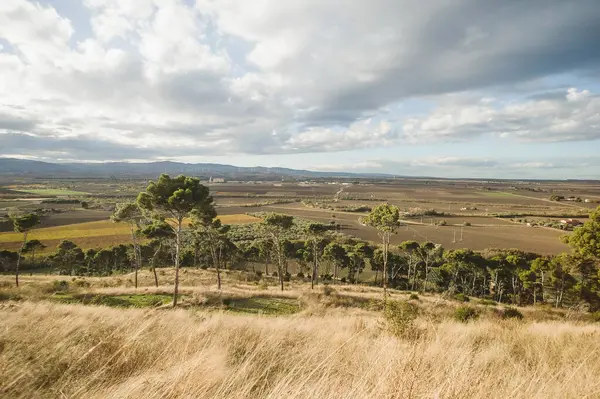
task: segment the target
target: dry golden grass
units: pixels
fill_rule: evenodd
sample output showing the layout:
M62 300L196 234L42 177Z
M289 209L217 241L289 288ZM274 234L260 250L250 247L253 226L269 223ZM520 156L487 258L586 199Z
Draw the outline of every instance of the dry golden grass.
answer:
M0 331L0 391L4 397L27 398L71 397L76 398L194 398L199 397L222 398L435 398L552 398L599 397L600 391L599 372L600 326L560 323L493 322L484 320L468 324L445 321L434 323L426 319L417 320L423 332L417 339L404 340L393 337L382 330L376 313L359 310L330 310L321 316L302 315L275 318L231 315L223 313L195 313L185 310L120 310L111 308L24 302L4 306L0 311L3 327Z
M197 398L306 398L600 398L600 325L565 319L566 312L554 311L550 317L543 308L522 308L525 320L501 320L494 306L473 305L483 314L478 321L465 324L454 321L449 317L460 303L434 295L421 295L413 302L421 309L415 325L417 333L400 339L387 332L380 312L370 304L381 296L381 289L372 287L336 285L333 289L311 291L306 283L289 282L283 294L278 290L276 281L267 287L246 280L250 274L233 271L224 272L224 290L216 290L214 271L182 269L183 308L173 310L169 308L123 309L100 306L69 305L46 302L53 281L66 279L74 291L108 295L152 294L172 292L173 269L163 269L161 275L161 286L154 289L151 272L140 272L140 289L132 288L130 275L85 279L86 285L78 288L69 276L23 275L20 289L8 286L13 276L0 276L0 292L18 292L25 300L0 302L0 397L21 398ZM213 298L297 298L303 307L299 314L282 316L246 316L200 306ZM408 299L408 293L392 291L392 299Z

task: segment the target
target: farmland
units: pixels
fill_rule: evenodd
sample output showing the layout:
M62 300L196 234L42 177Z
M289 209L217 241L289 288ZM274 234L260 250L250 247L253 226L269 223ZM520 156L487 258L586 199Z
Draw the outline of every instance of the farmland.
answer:
M277 212L326 223L337 222L344 233L368 240L377 241L376 232L360 223L359 219L366 212L349 212L348 209L373 206L382 202L387 202L398 206L406 214L403 218L405 225L391 241L395 244L408 240L429 240L443 245L447 248L470 248L478 251L487 248L513 248L545 254L557 254L567 249L559 238L566 232L556 229L527 227L526 223L516 223L517 218L577 218L585 221L587 213L596 206L600 198L600 184L585 182L519 182L452 180L397 179L382 181L327 181L274 183L270 182L232 182L209 185L223 223L241 223L249 220L244 213L257 212ZM50 248L63 239L71 239L85 247L100 245L114 245L122 241L127 242L128 232L125 226L112 224L108 219L115 203L133 199L145 187L146 181L129 179L123 180L82 179L48 180L19 178L5 181L0 194L0 216L18 208L24 211L42 209L45 213L39 228L30 236L45 241ZM6 220L0 224L0 248L13 250L20 244ZM552 194L584 198L590 202L549 201ZM79 201L87 203L84 210Z
M63 240L70 240L82 248L86 249L112 246L123 243L128 245L131 241L131 233L128 225L113 222L109 220L102 220L93 222L70 224L52 227L41 228L33 230L28 238L40 240L47 245L46 252L50 252ZM3 249L16 250L22 245L22 235L14 232L4 232L0 234L0 244ZM229 224L236 224L255 223L260 219L244 214L229 214L220 217L222 223Z

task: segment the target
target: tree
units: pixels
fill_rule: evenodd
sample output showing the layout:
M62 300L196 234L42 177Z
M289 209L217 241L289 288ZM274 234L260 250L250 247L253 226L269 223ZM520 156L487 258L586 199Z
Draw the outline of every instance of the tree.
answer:
M23 248L23 253L31 253L32 257L32 264L35 269L35 255L36 251L39 251L44 249L47 247L42 242L36 239L32 240L30 240L26 242Z
M579 254L580 256L600 260L600 206L590 213L589 220L582 225L574 229L574 231L569 235L563 237L562 240L569 244L575 253Z
M16 262L18 258L18 253L16 252L5 250L0 250L0 261L1 271L8 271L9 268L7 266L12 263L16 263Z
M29 231L33 229L40 221L40 217L36 214L32 213L18 216L11 216L14 231L23 234L23 243L21 247L18 252L18 256L16 266L15 276L16 286L19 287L19 268L22 255L24 249L26 244Z
M153 252L151 259L151 268L154 276L155 286L159 286L158 278L156 270L156 260L159 254L164 247L164 242L168 239L173 237L174 233L170 226L163 220L154 220L152 223L144 227L140 232L144 237L152 240L152 246L156 248Z
M229 248L229 241L226 236L226 234L229 230L229 226L225 225L222 225L220 219L211 220L209 221L203 214L198 217L194 213L193 215L194 219L190 227L195 231L203 244L209 249L212 260L217 273L217 284L219 291L221 288L221 266Z
M366 218L366 224L377 229L378 233L382 240L383 249L383 279L384 301L385 303L387 300L387 284L388 276L387 267L390 241L391 235L394 234L400 225L400 216L398 207L387 204L382 204L375 207Z
M420 246L418 242L410 240L402 242L398 247L406 256L407 260L408 267L407 280L409 285L411 280L411 274L413 279L413 287L417 269L417 267L421 260L419 253Z
M565 298L565 293L569 291L576 283L576 282L572 275L567 272L571 261L568 254L563 253L557 256L553 257L549 263L549 282L550 294L553 295L555 307L561 307Z
M427 291L427 286L429 279L430 272L435 263L440 259L443 252L441 245L437 245L431 242L424 242L419 245L416 252L419 257L424 270L423 291ZM416 278L416 272L415 275Z
M304 232L307 238L308 242L310 242L312 249L312 257L313 263L311 283L311 289L314 289L314 285L318 283L318 270L319 248L321 244L323 238L323 234L328 230L327 226L320 223L313 222L306 225L304 229Z
M59 244L55 253L50 257L50 261L58 268L59 274L64 275L74 275L83 263L85 259L85 255L81 249L74 242L67 240L63 240Z
M293 223L293 216L274 213L269 213L264 217L263 224L266 235L270 238L272 245L272 249L277 259L278 274L281 290L284 291L284 277L283 275L286 262L286 255L284 245L284 233L292 227Z
M142 224L146 218L143 213L142 210L137 203L129 202L117 204L111 218L114 222L121 223L127 223L129 227L133 246L134 256L135 272L134 283L136 290L138 286L138 272L141 267L141 257L139 240L138 239Z
M348 255L346 250L343 246L336 242L331 242L325 247L324 252L324 257L334 264L334 270L333 274L334 280L338 277L338 270L347 267L349 263Z
M530 282L532 277L534 278L534 283L532 284L533 292L533 301L535 305L537 303L538 291L538 287L541 292L542 303L546 301L545 294L545 283L546 278L549 268L549 259L545 257L539 257L531 262L530 270L533 275L526 276Z
M367 244L363 242L358 242L353 245L351 244L345 247L347 255L349 260L348 267L348 280L353 283L357 283L358 277L363 270L366 264L366 260L372 258L374 254L373 248Z
M201 185L199 179L182 175L172 179L168 174L162 174L157 182L151 181L145 191L138 195L137 202L142 209L154 213L154 217L164 221L169 224L175 235L175 278L173 300L173 308L177 305L179 282L179 275L182 231L184 219L194 211L197 218L202 218L212 220L216 215L212 198L209 193L209 188Z
M272 250L272 242L267 238L263 239L256 239L253 244L257 247L260 257L264 258L265 266L265 276L269 276L269 263Z

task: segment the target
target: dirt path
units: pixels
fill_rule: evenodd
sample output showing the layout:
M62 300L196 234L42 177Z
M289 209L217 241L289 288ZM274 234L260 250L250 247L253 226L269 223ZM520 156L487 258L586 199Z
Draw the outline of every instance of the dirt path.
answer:
M549 199L534 197L519 194L515 194L511 193L511 195L517 196L525 198L537 200L554 204L557 204L569 206L577 208L582 209L588 210L588 208L583 206L578 205L575 203L569 203L565 201L553 201Z

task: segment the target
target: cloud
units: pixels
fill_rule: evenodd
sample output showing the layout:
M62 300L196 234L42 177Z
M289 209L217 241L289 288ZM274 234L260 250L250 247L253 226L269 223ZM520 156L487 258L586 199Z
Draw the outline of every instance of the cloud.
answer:
M600 157L580 157L576 159L565 157L557 157L551 160L538 157L527 162L523 162L517 159L507 158L448 157L434 157L414 158L398 160L380 158L358 161L354 163L315 165L308 169L318 171L348 171L368 173L381 173L412 176L454 177L513 178L530 178L535 179L552 177L557 178L581 178L600 179Z
M493 100L499 87L510 93L513 86L565 72L593 77L600 68L600 49L594 39L600 35L600 7L595 0L581 0L576 7L562 1L496 2L438 0L417 5L411 1L375 0L371 2L323 1L312 0L244 2L229 0L80 0L87 10L72 21L55 10L51 1L2 0L0 10L0 142L18 145L21 154L49 156L63 146L56 156L91 159L87 148L98 142L94 159L115 159L115 153L130 159L149 159L182 155L277 154L342 151L404 144L469 140L489 133L517 141L549 141L594 140L598 138L598 98L590 87L572 89L557 99ZM405 100L426 97L437 109L429 114L393 114L389 109ZM457 93L478 94L486 100L469 103L450 101Z
M600 138L600 96L591 94L589 90L579 90L575 88L571 88L559 98L553 95L519 102L512 101L502 104L498 104L486 100L467 104L452 104L440 107L424 117L409 118L403 122L403 136L406 141L416 143L423 142L427 143L443 141L464 141L486 134L493 134L503 138L526 142L554 142L595 140Z

